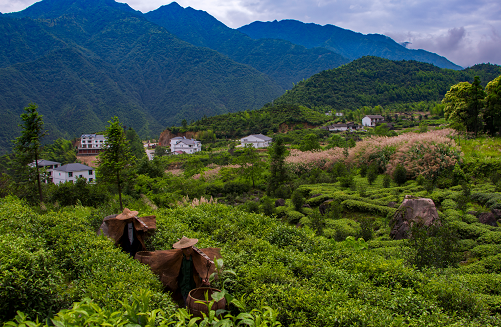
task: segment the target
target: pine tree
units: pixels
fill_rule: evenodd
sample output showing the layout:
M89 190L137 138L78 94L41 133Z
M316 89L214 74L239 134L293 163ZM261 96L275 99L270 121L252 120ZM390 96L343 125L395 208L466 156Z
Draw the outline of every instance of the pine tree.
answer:
M24 108L25 113L21 114L22 124L18 125L22 128L21 135L14 142L14 165L12 168L14 171L14 179L21 185L25 183L29 183L36 179L38 190L40 203L43 202L42 188L41 187L40 173L38 165L39 156L41 148L41 140L46 134L44 127L43 116L38 113L36 104L31 103L29 106ZM34 163L33 168L29 165ZM31 173L35 170L36 174Z
M122 195L121 195L124 184L130 180L134 174L134 164L136 160L132 154L123 128L120 123L118 118L115 116L109 123L105 132L106 139L103 151L98 156L98 162L99 166L97 170L97 177L99 182L114 184L117 186L119 197L120 207L120 211L123 211Z

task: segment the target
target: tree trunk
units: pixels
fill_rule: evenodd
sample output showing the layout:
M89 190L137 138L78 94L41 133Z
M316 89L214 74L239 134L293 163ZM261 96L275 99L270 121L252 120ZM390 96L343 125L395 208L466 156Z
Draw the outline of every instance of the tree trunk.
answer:
M38 153L36 148L35 150L35 163L36 169L37 181L39 196L40 203L44 202L43 201L43 198L41 186L40 176L38 164Z

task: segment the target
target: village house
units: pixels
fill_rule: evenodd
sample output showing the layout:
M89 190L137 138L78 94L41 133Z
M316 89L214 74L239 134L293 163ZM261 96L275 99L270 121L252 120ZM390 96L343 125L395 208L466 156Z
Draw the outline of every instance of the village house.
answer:
M336 131L353 131L358 129L359 127L359 125L353 123L353 122L350 122L346 123L338 123L330 125L323 127L323 129L325 129L331 132Z
M202 143L199 141L192 139L188 139L185 137L175 137L170 140L170 145L171 153L176 154L180 154L184 153L189 154L201 151L202 147Z
M362 120L362 125L365 126L374 127L379 123L385 122L384 121L384 117L380 115L366 115Z
M46 183L52 183L53 181L53 170L58 167L61 166L61 163L42 159L37 161L37 166L40 168L44 168L45 172L41 175L41 180ZM35 167L35 162L29 164L30 167Z
M95 181L95 172L94 168L78 163L70 163L53 169L52 174L52 181L54 184L58 184L66 182L75 182L79 178L85 178L89 184Z
M241 146L244 147L248 144L252 144L254 148L268 147L271 143L273 139L269 137L261 134L254 134L248 136L241 139L240 138Z
M78 147L78 155L94 155L98 154L103 148L105 144L106 139L104 135L92 134L82 134L80 140Z

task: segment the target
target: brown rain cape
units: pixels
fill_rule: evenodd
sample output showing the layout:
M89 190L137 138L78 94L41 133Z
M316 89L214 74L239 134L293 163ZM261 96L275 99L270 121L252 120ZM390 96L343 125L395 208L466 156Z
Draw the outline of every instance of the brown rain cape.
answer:
M170 250L163 250L148 252L138 252L135 257L138 260L149 265L152 271L159 276L166 289L174 293L179 289L178 278L180 272L183 254L182 249L174 249ZM197 287L201 287L201 280L209 277L215 270L214 264L207 268L207 260L194 250L192 255L194 267L193 276ZM220 252L220 248L205 248L200 250L213 260L217 258L221 258ZM143 256L147 257L147 260L142 260Z
M125 226L131 222L133 223L137 238L141 244L143 252L146 248L144 242L145 237L152 233L156 230L156 216L136 217L131 218L127 219L116 219L116 215L112 215L104 218L103 223L101 226L100 230L102 234L114 240L116 246L118 246L123 235Z

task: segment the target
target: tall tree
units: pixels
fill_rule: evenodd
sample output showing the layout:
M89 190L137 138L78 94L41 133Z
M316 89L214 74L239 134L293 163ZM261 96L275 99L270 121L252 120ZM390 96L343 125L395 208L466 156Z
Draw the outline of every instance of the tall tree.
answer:
M486 89L485 107L484 112L485 129L490 135L494 136L498 132L501 136L501 75L495 79L487 84Z
M15 178L17 182L24 183L32 181L36 178L39 196L39 201L43 203L43 198L41 185L40 174L38 163L41 145L41 140L46 134L44 127L43 116L38 113L36 104L31 103L31 104L24 108L24 113L20 115L23 123L18 125L22 128L21 135L14 142L14 167ZM30 172L34 170L36 173L34 177ZM34 163L33 168L29 165Z
M133 128L129 128L126 133L126 138L129 143L132 155L137 159L142 159L146 157L146 152L143 144L142 141L139 136Z
M236 162L241 166L242 174L248 179L252 181L253 188L255 184L256 179L260 176L263 171L265 163L261 159L257 151L252 144L246 144L242 154L237 158Z
M480 83L480 79L476 76L473 83L463 82L453 85L446 94L442 102L445 105L444 110L445 118L449 120L453 126L459 127L464 126L467 132L472 132L477 135L481 122L479 117L483 107L483 100L485 96L485 93Z
M485 93L483 88L479 77L475 75L474 81L472 84L468 93L468 118L469 116L468 122L476 136L477 136L481 123L480 119L480 115L483 110L484 104Z
M270 175L268 184L267 189L267 194L270 195L274 193L282 183L284 183L287 177L285 165L285 161L287 150L283 142L282 138L277 138L273 143L269 151L270 155Z
M99 182L114 184L117 186L119 196L120 208L121 212L123 209L122 197L121 195L124 184L132 178L134 173L134 166L136 159L131 153L130 147L123 128L120 123L118 118L116 116L110 121L108 121L109 125L106 128L105 134L106 138L103 151L98 156L98 162L97 177Z

